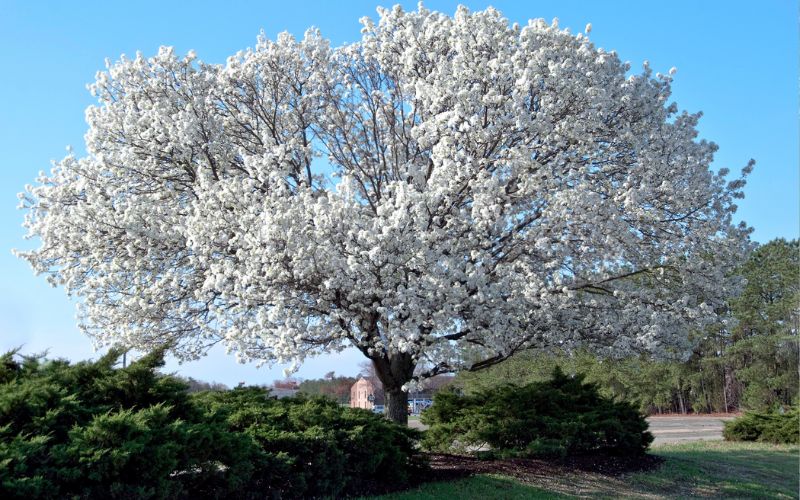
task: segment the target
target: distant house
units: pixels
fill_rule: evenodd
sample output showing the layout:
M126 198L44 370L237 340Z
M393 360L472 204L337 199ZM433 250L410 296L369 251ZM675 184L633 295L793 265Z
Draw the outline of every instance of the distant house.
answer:
M383 389L380 382L363 377L361 377L351 386L350 393L350 407L356 408L373 409L375 405L384 405Z
M376 378L368 378L361 376L351 388L350 395L350 407L369 409L374 409L376 406L383 407L385 403L384 398L384 393L382 385ZM425 386L422 390L410 392L408 398L408 406L410 413L417 414L432 404L433 394L446 385L452 382L453 377L449 376L437 376L425 382Z

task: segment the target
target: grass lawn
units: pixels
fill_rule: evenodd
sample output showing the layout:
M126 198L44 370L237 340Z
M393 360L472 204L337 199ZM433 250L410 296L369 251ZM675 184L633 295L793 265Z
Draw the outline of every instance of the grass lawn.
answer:
M514 500L548 498L570 498L569 496L551 492L544 489L524 484L514 479L506 477L493 475L479 475L474 477L448 482L429 483L417 489L408 492L386 495L373 498L383 500L428 500L451 499L465 500L474 498L485 499L503 499Z
M658 470L615 477L594 473L571 472L555 477L533 477L527 481L492 475L481 475L451 482L427 484L412 491L379 497L385 500L399 500L453 498L464 500L474 498L485 500L491 499L596 497L615 498L703 497L710 498L798 498L800 450L797 446L778 446L756 443L732 443L721 441L699 441L685 444L663 445L653 448L650 452L664 458L665 462Z

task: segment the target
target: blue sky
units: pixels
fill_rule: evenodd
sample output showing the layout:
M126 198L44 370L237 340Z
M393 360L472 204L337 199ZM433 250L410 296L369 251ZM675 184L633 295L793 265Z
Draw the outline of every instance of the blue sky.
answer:
M55 159L63 158L67 144L83 151L84 109L93 102L85 88L108 57L115 61L121 53L153 55L160 45L173 45L180 54L192 49L206 62L223 63L228 56L253 44L261 28L271 37L284 30L300 35L310 26L317 26L336 46L359 38L359 17L375 15L377 0L344 2L318 1L243 1L215 2L204 1L68 2L0 1L0 59L5 67L0 85L0 278L0 350L23 345L26 352L50 349L51 355L79 359L94 356L89 341L75 328L74 309L62 290L49 288L42 278L35 277L26 264L11 255L11 248L26 248L16 195ZM748 1L595 2L562 1L426 2L428 8L452 14L459 2L477 11L493 4L510 20L524 23L531 18L560 19L560 25L578 33L590 21L593 25L591 37L598 46L614 50L637 69L646 58L657 72L677 66L673 97L681 109L705 112L699 126L701 137L717 142L720 147L713 167L738 171L751 157L758 161L740 204L739 217L755 228L754 239L762 243L776 237L798 238L798 11L797 3L788 0ZM196 378L227 383L268 383L281 376L281 369L238 364L220 350L197 362L180 365L171 360L167 368ZM333 370L342 374L356 374L361 357L355 351L308 361L296 375L309 379ZM416 2L400 2L413 11Z

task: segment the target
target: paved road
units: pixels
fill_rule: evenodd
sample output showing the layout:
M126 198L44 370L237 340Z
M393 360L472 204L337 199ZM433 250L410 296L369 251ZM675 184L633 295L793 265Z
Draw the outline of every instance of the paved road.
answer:
M730 420L734 417L706 416L669 416L667 417L651 417L647 419L650 426L650 430L655 436L654 444L671 443L705 440L722 440L723 421Z
M706 416L671 416L659 417L648 417L648 422L650 426L650 431L656 436L653 444L676 443L704 440L722 440L723 421L732 419L734 417ZM409 419L409 426L423 430L427 428L417 419Z

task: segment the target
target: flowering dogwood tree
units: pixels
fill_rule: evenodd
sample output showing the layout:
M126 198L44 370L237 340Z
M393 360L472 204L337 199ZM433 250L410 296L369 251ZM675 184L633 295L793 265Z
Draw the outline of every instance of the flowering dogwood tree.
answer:
M220 341L244 360L300 363L305 357L354 346L372 361L386 389L390 417L403 422L407 387L440 372L483 369L525 348L591 348L606 356L645 352L662 357L686 351L688 329L713 319L714 307L728 291L727 269L747 248L748 228L731 223L745 181L708 170L716 145L696 139L698 114L681 113L669 102L671 75L653 74L649 67L633 77L615 53L596 48L585 34L575 35L539 20L513 27L495 9L472 13L461 7L452 17L421 8L417 11L379 10L379 22L364 18L361 41L335 49L313 29L300 41L285 33L273 41L261 36L255 48L237 53L223 65L206 64L163 47L155 57L123 58L98 75L91 89L100 102L87 110L86 157L67 156L21 196L29 235L41 239L41 248L20 254L40 273L78 298L81 326L99 345L117 343L146 350L169 342L177 356L192 360Z

